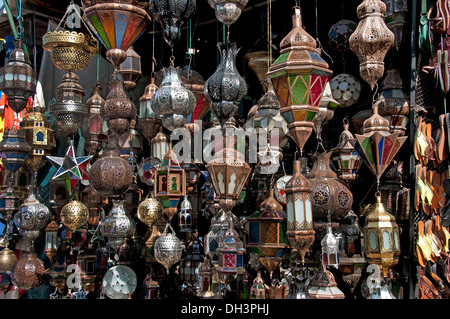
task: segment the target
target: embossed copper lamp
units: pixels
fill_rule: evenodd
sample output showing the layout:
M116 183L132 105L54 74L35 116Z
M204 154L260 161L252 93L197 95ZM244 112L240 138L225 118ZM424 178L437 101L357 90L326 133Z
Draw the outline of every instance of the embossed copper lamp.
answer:
M356 29L349 38L350 49L358 57L360 64L360 75L363 80L367 82L372 90L377 82L384 74L384 59L387 52L392 46L394 42L394 35L385 24L384 18L386 11L386 5L380 0L364 0L357 8L357 15L360 20Z
M280 42L280 55L270 67L267 75L271 80L280 103L281 109L281 113L287 122L290 135L296 143L301 152L313 129L313 121L319 110L319 105L327 82L332 73L328 68L328 64L320 57L319 51L316 47L316 41L303 29L302 22L301 11L299 7L294 7L294 14L292 18L293 24L293 28L285 38Z

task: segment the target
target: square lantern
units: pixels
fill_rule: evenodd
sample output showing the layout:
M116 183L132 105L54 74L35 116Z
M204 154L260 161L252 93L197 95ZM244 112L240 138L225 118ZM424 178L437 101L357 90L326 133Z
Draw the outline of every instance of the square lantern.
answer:
M6 220L10 220L19 209L20 203L20 199L14 190L11 186L8 186L0 195L0 212Z
M131 45L126 51L126 58L118 67L118 71L121 75L124 83L124 87L126 91L130 91L136 86L136 82L142 74L141 69L141 58L134 49Z
M177 159L176 155L169 146L169 150L166 154L159 168L156 172L155 181L155 196L162 204L164 213L170 221L177 212L177 207L180 199L186 195L186 176L185 172L181 167Z
M219 261L217 271L223 274L227 275L231 275L242 274L245 272L244 263L244 258L245 248L243 248L243 244L234 228L233 222L231 220L228 225L228 228L225 234L223 241L219 243L219 247L217 249L219 256Z
M45 248L44 250L47 256L50 260L51 260L52 264L57 254L58 248L58 225L55 221L53 216L53 220L49 223L45 229L46 234L45 241Z

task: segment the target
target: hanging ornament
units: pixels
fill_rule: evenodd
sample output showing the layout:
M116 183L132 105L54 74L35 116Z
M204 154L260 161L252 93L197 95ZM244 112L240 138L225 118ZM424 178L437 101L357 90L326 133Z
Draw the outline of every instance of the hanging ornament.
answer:
M294 163L292 178L285 184L285 191L287 199L287 230L286 234L292 247L298 251L304 265L306 252L308 251L314 240L315 236L315 232L313 228L313 221L311 199L312 186L310 181L301 174L301 162L297 159Z
M214 215L211 219L211 224L208 232L205 236L205 254L209 256L211 263L216 266L218 262L218 254L217 249L220 243L223 239L225 232L227 229L230 220L237 221L237 217L230 211L226 212L221 208L218 213Z
M158 21L161 25L163 29L165 41L166 41L172 49L174 45L180 41L181 37L183 24L195 13L196 7L196 0L178 0L175 2L167 0L149 0L149 9L154 20Z
M229 27L231 24L235 23L240 16L245 6L249 0L208 0L208 4L214 9L217 20L225 24Z
M92 96L85 102L89 110L88 131L85 135L89 136L86 142L86 147L88 154L92 155L96 157L101 149L102 145L102 141L100 139L100 135L102 134L102 130L103 120L100 114L102 108L105 102L101 95L101 86L97 83L92 90Z
M30 97L34 95L37 81L36 78L36 71L31 66L28 54L24 50L24 40L18 37L14 42L15 49L10 53L8 61L0 70L0 90L6 95L7 99L8 105L14 112L19 113L25 108L28 103Z
M17 262L15 266L13 275L13 279L18 288L25 290L29 290L38 287L42 282L45 269L42 261L38 258L36 253L32 253L28 252L23 255Z
M328 68L328 64L319 56L319 52L316 46L316 41L303 29L302 22L301 11L299 7L294 7L294 14L292 18L293 24L293 28L287 36L281 41L280 48L281 55L272 65L269 69L268 76L271 80L280 103L282 116L286 119L290 135L295 141L301 152L313 129L313 120L319 110L319 105L327 82L332 73Z
M361 85L358 79L349 74L343 73L333 77L330 81L330 88L332 92L332 97L338 102L338 106L342 108L349 107L353 105L359 100L361 91Z
M313 276L310 282L308 290L308 294L311 299L344 299L345 297L344 293L338 288L334 276L331 272L327 270L323 268Z
M137 277L134 271L130 267L123 265L116 265L108 270L105 274L102 281L102 291L105 295L111 299L130 299L137 286Z
M126 51L126 58L123 63L118 66L118 72L121 76L123 81L123 85L126 92L130 92L132 90L136 87L136 82L142 74L141 69L141 58L134 49L132 45Z
M395 38L393 46L398 51L404 40L404 34L406 34L406 28L407 24L406 20L406 16L408 9L408 4L406 0L383 0L386 6L385 21L387 26L393 33Z
M351 35L357 28L357 24L351 20L343 19L332 25L329 30L328 35L328 44L332 49L342 53L346 51L350 48L349 45L349 39Z
M236 44L227 43L226 44L218 43L218 48L221 54L221 60L214 74L206 80L204 88L204 93L207 100L210 101L210 109L214 116L216 116L222 126L229 120L238 109L240 101L247 95L247 86L244 79L239 75L236 65L236 56L240 49L237 49Z
M398 132L400 136L406 135L407 129L407 124L409 120L410 105L408 96L403 89L402 81L399 70L395 69L390 69L386 71L385 77L381 85L380 93L377 99L374 103L378 108L379 114L389 120L390 126L390 133Z
M151 107L156 117L161 119L164 127L171 131L177 128L183 127L187 121L187 116L193 112L196 104L196 99L193 93L187 89L180 79L180 68L172 65L168 68L163 68L164 78L156 93L151 97Z
M85 204L80 201L76 200L72 200L62 208L60 215L61 222L66 226L73 231L77 230L88 222L89 214L89 209Z
M7 169L12 173L18 171L20 167L22 167L30 153L32 149L26 142L26 136L24 131L16 129L13 125L11 129L7 127L4 129L3 138L0 144L0 155L3 166Z
M357 13L359 20L358 27L349 38L350 48L358 57L360 64L360 75L363 80L367 82L372 90L379 79L383 76L384 70L384 59L387 52L392 46L394 42L394 34L389 30L384 21L384 17L386 12L386 5L380 0L364 0L357 8Z
M198 289L199 285L199 269L200 265L204 258L204 255L200 251L201 244L197 237L198 233L194 233L193 239L189 243L186 256L182 259L179 270L180 270L181 279L195 295Z
M177 263L181 260L182 250L183 250L181 241L177 238L173 229L168 222L164 231L155 243L154 248L154 255L157 261L164 266L167 270L167 274L169 274L169 270L171 266ZM172 232L170 233L168 232L169 228Z
M339 263L339 249L338 242L332 231L331 225L327 227L327 232L321 241L322 257L322 261L324 266L332 266L338 269Z

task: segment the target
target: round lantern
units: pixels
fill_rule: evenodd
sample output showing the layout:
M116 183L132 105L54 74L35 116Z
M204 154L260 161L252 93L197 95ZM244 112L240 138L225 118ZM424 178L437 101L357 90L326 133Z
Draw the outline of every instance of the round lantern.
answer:
M24 131L18 130L13 125L11 129L7 127L4 129L3 138L0 144L0 155L3 165L12 173L16 172L25 162L26 159L29 155L32 149L27 143L25 138L26 138Z
M285 38L281 41L280 48L281 55L272 65L269 69L268 76L271 80L280 103L281 109L281 113L287 122L290 135L295 141L301 152L313 129L313 120L319 110L319 105L327 82L332 73L328 68L328 64L320 57L314 38L305 31L302 25L301 11L299 7L294 7L294 14L292 18L293 24L293 28Z
M218 43L218 48L221 54L221 60L214 74L205 82L204 89L204 93L207 100L210 101L210 110L217 118L222 126L229 120L238 109L240 103L247 93L247 86L244 79L239 75L236 65L236 56L239 50L235 44L226 43L228 44Z
M334 77L330 80L330 88L332 93L332 97L339 103L338 107L344 108L349 107L355 104L359 100L361 91L361 85L358 79L357 79L351 75L343 73L338 75Z
M126 58L123 63L118 66L118 72L122 77L124 88L127 92L129 92L136 87L136 82L142 74L141 71L141 58L134 49L131 45L126 51Z
M151 100L151 106L156 117L161 119L163 126L171 131L177 128L183 127L187 121L187 116L193 112L196 104L196 99L193 93L181 82L180 75L181 68L171 66L168 68L163 68L164 78L158 90L153 96Z
M13 279L18 288L25 290L29 290L38 287L42 282L45 269L42 261L38 258L36 253L25 253L17 262L14 269Z
M163 209L162 205L159 200L155 199L150 192L146 199L139 204L137 211L137 216L139 220L147 225L151 229L154 224L160 219L162 218L163 214Z
M339 52L344 52L349 49L349 39L351 35L355 30L357 28L357 24L351 20L343 19L332 25L329 30L328 35L328 43L331 48Z
M217 20L229 26L235 22L240 16L245 6L248 2L248 0L208 0L208 4L214 9Z
M360 75L362 79L367 82L372 90L379 79L383 76L384 70L384 59L387 52L394 43L394 34L389 30L384 21L384 17L386 10L386 5L380 0L364 0L357 8L357 15L360 20L356 29L349 38L350 49L355 53L359 60L360 64Z
M154 83L155 80L153 76L151 79L151 84L147 85L142 96L139 100L140 102L138 126L142 131L142 133L150 144L152 140L159 131L162 125L161 119L157 118L152 108L152 99L153 95L157 92L158 88Z
M102 292L107 296L112 299L129 299L135 290L137 286L137 277L134 271L130 267L123 265L116 265L108 270L104 276L102 282Z
M0 273L13 272L16 264L17 262L17 258L13 251L12 250L8 248L9 242L6 237L8 237L5 235L0 241L0 247L4 247L3 248L0 252Z
M6 95L7 99L8 105L14 112L18 113L22 111L26 106L30 97L35 94L36 84L36 71L31 66L28 54L24 50L24 43L22 39L19 38L14 41L15 49L11 52L7 63L0 70L0 90Z
M171 266L177 263L181 260L182 251L183 249L181 241L177 238L173 229L168 222L164 231L155 243L154 248L154 255L156 260L166 268L168 273ZM168 231L169 227L172 232L170 234Z
M63 207L60 214L61 222L73 231L74 231L87 224L89 217L89 209L85 204L80 201L76 200L72 200Z

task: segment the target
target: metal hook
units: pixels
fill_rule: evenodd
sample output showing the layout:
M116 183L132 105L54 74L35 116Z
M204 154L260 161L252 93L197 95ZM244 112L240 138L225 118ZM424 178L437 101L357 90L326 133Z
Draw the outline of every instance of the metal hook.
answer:
M375 83L375 89L372 99L372 107L376 101L377 100L379 96L378 89L378 83Z

